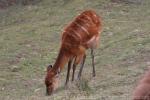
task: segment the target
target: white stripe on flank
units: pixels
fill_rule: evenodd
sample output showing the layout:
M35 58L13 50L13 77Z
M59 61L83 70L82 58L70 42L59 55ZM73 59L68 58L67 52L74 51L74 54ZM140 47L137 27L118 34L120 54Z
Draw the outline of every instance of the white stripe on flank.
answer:
M95 19L99 18L98 17L96 14L92 15L96 18ZM98 20L97 20L95 20L97 24Z
M84 14L82 15L88 18L86 19L89 19L92 23L92 21L91 17L88 16Z
M88 27L90 27L89 22L88 24L87 20L79 18L79 20L83 21Z
M75 36L75 37L77 36L79 38L81 39L81 35L77 33L75 30L72 30L75 33L75 35L73 34L73 36ZM76 35L76 36L75 35Z
M75 23L76 25L80 27L81 27L81 29L87 33L89 36L89 33L86 28L85 28L81 25L76 22Z
M94 14L94 17L97 18L97 16L98 15Z

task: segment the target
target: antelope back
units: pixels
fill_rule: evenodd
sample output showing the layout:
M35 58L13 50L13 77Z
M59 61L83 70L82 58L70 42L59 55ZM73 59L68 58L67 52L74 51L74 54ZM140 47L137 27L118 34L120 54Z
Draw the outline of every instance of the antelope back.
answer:
M62 46L66 47L66 49L70 49L74 47L76 48L87 43L91 38L95 36L99 36L99 32L103 29L100 28L102 27L101 24L101 19L95 12L91 10L88 10L83 12L75 18L70 24L66 26L63 33L62 34Z

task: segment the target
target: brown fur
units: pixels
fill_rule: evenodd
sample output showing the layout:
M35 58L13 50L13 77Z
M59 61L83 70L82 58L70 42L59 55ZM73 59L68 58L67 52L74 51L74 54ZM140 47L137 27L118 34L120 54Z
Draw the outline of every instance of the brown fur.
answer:
M150 100L150 68L149 71L147 71L143 77L138 84L138 85L134 91L133 94L133 100Z
M62 70L65 64L71 59L75 57L77 58L76 62L74 63L79 63L83 57L85 53L86 49L91 48L96 48L98 44L99 38L99 32L101 32L101 20L99 16L93 11L92 10L88 10L83 12L79 15L65 28L63 33L62 34L62 38L60 50L58 56L54 65L52 69L51 67L51 70L48 70L47 73L45 80L45 82L47 89L48 94L52 94L51 93L54 89L55 88L53 84L52 86L51 83L56 83L52 80L54 80L56 75L57 75L59 69Z

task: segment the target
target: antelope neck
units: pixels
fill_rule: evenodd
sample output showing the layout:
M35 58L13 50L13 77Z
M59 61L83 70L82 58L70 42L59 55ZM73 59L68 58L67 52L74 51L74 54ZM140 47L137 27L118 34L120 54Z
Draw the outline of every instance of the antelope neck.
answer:
M60 50L60 51L55 62L53 67L52 70L54 73L55 74L59 73L67 62L68 60L68 58L63 50Z

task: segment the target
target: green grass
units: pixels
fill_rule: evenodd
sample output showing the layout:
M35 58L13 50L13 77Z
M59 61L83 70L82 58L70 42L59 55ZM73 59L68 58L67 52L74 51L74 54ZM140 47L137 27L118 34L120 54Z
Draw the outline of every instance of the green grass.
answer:
M52 99L57 100L68 99L74 100L84 98L88 98L92 97L96 99L105 99L110 98L109 100L130 100L132 96L132 92L135 86L137 81L142 73L150 66L150 31L149 33L150 25L149 21L150 9L149 11L150 1L148 0L143 0L143 4L136 4L114 3L110 2L110 0L96 0L92 1L88 0L66 0L65 4L63 0L59 1L51 0L44 0L36 5L20 6L13 6L9 8L4 10L0 10L0 99L5 100L42 100ZM85 67L82 75L83 79L77 86L75 82L70 82L68 90L63 88L65 82L66 72L66 66L61 75L61 79L60 88L53 96L49 97L45 96L45 91L44 80L46 65L54 63L59 50L61 34L63 27L82 11L87 9L94 9L102 17L103 21L103 31L101 35L100 47L95 50L96 76L95 78L92 78L92 73L91 60L89 50L87 53L88 55L86 61ZM112 96L111 98L108 96Z

